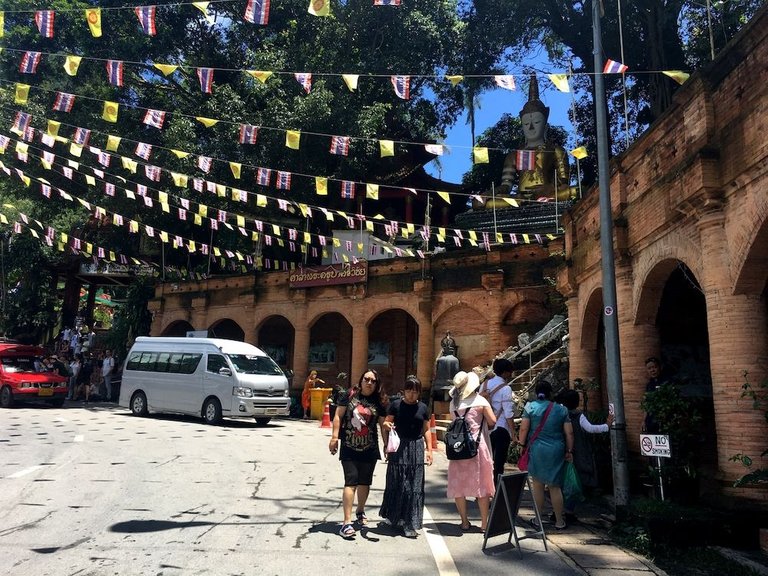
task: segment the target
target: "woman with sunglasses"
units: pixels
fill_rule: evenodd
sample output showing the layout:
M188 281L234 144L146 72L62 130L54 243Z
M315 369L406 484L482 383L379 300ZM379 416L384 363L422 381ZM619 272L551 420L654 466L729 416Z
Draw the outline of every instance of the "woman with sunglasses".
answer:
M384 443L386 447L388 436L394 428L401 440L397 451L386 455L388 464L385 492L379 514L391 525L401 527L406 537L415 538L418 530L422 527L425 487L425 447L427 465L432 465L432 449L429 430L430 413L428 408L420 399L422 388L420 380L412 375L407 377L403 389L403 397L390 404L384 426Z
M378 429L384 434L382 428L386 414L386 409L382 401L380 380L376 370L367 370L361 377L357 387L351 395L342 396L339 400L333 423L332 435L329 445L330 454L334 455L339 452L344 473L343 506L344 520L339 533L343 538L353 538L356 533L352 520L352 508L357 494L356 522L359 528L367 523L365 507L376 463L380 458Z

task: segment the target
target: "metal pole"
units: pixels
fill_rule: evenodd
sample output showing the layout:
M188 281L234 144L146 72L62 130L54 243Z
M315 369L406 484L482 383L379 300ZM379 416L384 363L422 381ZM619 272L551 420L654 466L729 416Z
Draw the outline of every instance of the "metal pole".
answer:
M659 479L660 497L661 501L664 502L665 498L664 492L664 488L662 472L662 464L661 457L657 456L656 458L657 464L657 470Z
M614 487L614 499L617 515L624 512L629 502L629 478L627 458L627 445L619 339L617 316L617 304L614 257L612 209L610 189L609 158L605 90L601 62L601 37L600 4L599 0L593 0L592 5L593 29L593 51L595 75L595 96L600 210L600 236L603 300L608 400L614 404L615 412L615 419L611 432L612 456Z
M715 57L715 50L714 45L712 25L711 16L711 4L710 0L706 0L706 6L708 27L710 47L711 57L712 62Z
M492 201L493 217L494 235L494 239L496 238L497 230L497 225L495 195L495 183L493 182L491 183L492 189Z

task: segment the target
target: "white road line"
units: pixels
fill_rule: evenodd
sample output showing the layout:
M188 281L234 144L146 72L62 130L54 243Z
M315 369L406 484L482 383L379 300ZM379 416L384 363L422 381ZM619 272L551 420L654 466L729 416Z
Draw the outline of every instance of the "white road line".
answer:
M82 435L76 435L73 440L75 442L83 442L84 438L84 436Z
M28 468L21 470L6 477L9 478L19 478L34 472L39 469L43 468L43 466L33 466Z
M445 542L428 510L425 505L423 512L425 528L423 532L431 549L440 576L459 576L459 572L456 566Z

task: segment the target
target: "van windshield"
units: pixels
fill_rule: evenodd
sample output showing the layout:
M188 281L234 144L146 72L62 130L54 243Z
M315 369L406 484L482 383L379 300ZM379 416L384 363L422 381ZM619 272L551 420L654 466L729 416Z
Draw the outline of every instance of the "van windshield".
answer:
M284 375L279 366L268 356L245 355L239 354L227 354L236 372L246 374L269 375Z

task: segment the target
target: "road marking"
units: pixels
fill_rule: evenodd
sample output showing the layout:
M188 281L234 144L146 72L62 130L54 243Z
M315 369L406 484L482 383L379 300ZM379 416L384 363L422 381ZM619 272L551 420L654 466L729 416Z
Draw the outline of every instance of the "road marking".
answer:
M459 572L457 569L446 543L432 517L425 505L423 510L423 514L425 522L425 528L424 533L433 555L440 576L459 576Z
M82 435L76 435L73 441L76 442L83 442L84 438L84 436Z
M28 468L21 470L8 476L7 478L19 478L34 472L39 469L44 468L41 466L33 466Z

